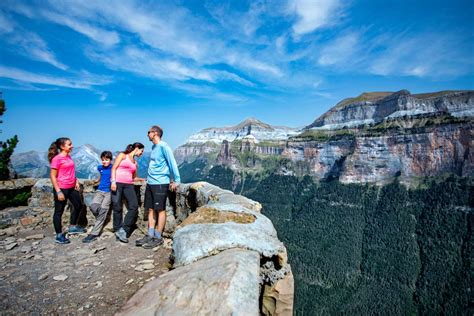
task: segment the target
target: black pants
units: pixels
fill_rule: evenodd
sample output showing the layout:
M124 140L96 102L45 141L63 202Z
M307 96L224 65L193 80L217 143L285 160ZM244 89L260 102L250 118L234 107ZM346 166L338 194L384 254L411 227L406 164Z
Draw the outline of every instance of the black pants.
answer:
M54 206L53 223L56 234L62 233L62 224L61 222L63 213L68 200L70 201L73 206L70 216L70 225L77 225L80 213L82 209L82 203L80 193L79 191L75 190L75 188L71 188L67 189L61 189L61 191L64 195L65 199L63 202L58 200L57 192L53 189L54 199Z
M133 184L117 183L117 187L116 192L112 191L113 217L113 225L114 231L118 231L119 229L123 227L129 237L137 221L138 217L138 201L136 192ZM127 213L124 220L122 214L122 198L124 197L127 203L128 212Z

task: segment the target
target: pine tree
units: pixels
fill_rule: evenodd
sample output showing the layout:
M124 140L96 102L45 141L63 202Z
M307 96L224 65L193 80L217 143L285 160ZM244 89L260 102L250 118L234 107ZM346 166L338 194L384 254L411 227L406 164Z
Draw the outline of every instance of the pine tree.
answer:
M0 140L0 180L6 180L10 178L10 171L9 167L10 163L10 159L16 146L18 142L18 138L16 134L13 138L8 139L4 142ZM5 103L2 96L2 94L0 91L0 116L1 118L6 110ZM0 124L4 122L0 120Z

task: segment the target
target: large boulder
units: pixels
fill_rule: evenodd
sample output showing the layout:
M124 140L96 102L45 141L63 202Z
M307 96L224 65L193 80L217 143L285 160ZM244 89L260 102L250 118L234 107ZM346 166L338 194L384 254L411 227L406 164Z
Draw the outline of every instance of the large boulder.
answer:
M253 251L238 249L231 249L221 253L173 270L148 283L135 294L117 315L259 315L259 254Z

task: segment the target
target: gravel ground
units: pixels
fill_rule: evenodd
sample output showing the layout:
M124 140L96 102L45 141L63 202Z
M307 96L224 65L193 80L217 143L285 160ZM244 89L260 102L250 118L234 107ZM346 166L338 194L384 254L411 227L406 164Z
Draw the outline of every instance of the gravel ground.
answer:
M81 243L86 234L70 236L71 244L61 245L54 243L52 228L37 227L32 229L1 231L0 244L0 315L58 315L62 314L87 315L113 315L144 284L170 269L169 258L171 251L171 240L165 238L165 244L152 250L143 249L135 246L135 240L143 236L140 231L135 231L128 244L117 242L112 232L104 232L99 239L90 244Z

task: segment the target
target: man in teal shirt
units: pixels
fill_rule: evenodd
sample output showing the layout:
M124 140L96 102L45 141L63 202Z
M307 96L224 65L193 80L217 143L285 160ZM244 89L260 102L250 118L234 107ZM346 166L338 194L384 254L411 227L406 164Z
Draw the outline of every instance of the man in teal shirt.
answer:
M168 190L175 191L180 181L179 171L172 151L168 144L161 140L164 131L160 127L155 125L148 130L148 138L153 144L149 163L144 205L145 209L148 209L148 234L144 237L136 241L136 245L148 249L156 247L163 243L162 235L166 221L166 203Z

